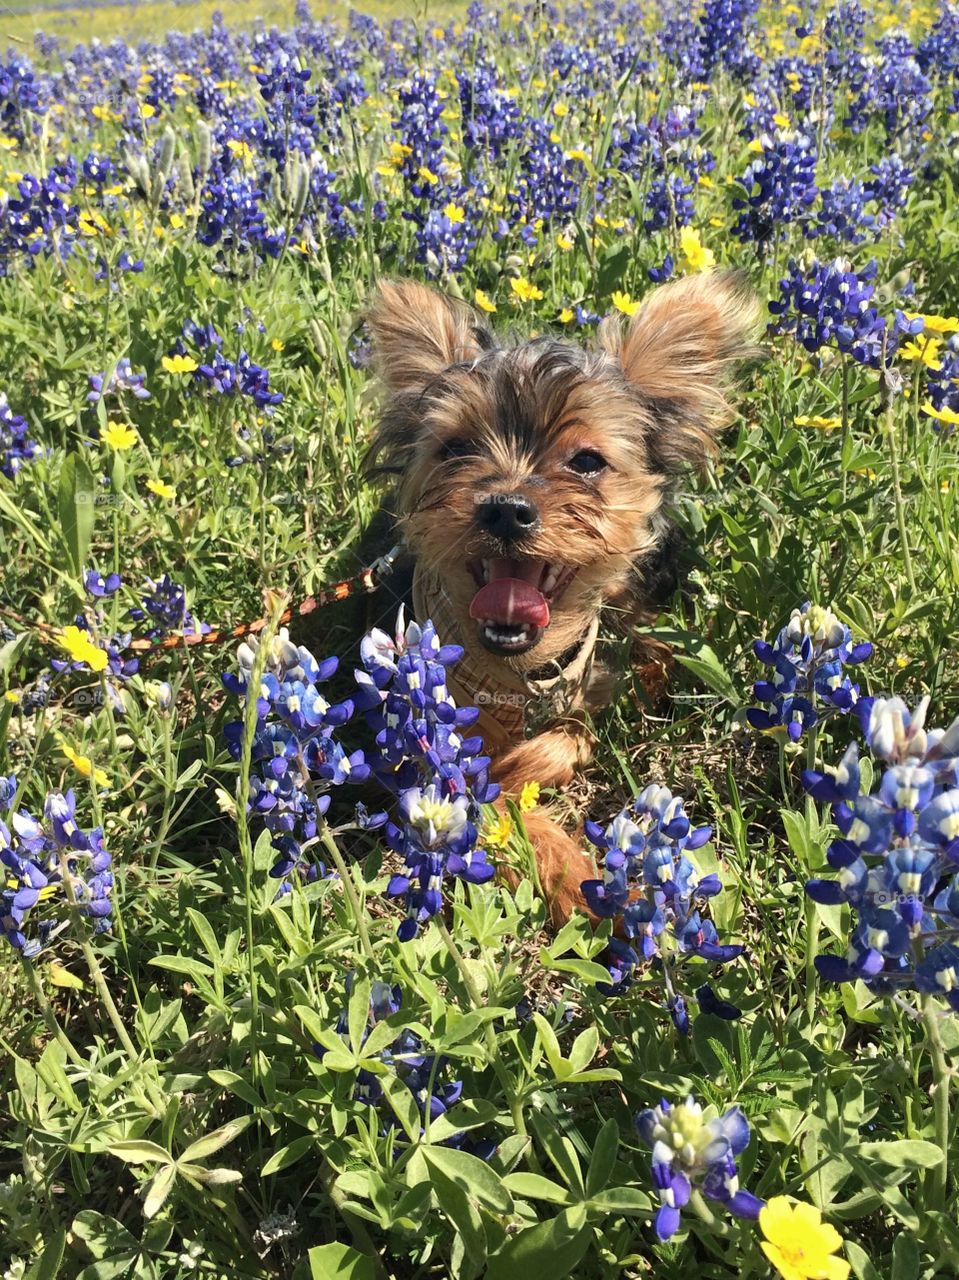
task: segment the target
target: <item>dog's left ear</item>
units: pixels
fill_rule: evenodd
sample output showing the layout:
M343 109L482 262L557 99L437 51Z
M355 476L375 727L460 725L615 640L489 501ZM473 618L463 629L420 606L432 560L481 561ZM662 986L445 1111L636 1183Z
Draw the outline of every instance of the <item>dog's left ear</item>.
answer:
M758 304L744 277L738 272L718 271L692 275L654 290L625 328L617 318L608 317L599 328L600 345L618 362L625 378L646 403L654 419L647 441L653 463L665 471L672 472L689 463L700 467L715 448L716 437L732 415L726 394L732 364L756 354L751 341L758 314Z
M375 369L384 384L394 393L420 390L451 365L474 359L482 352L478 317L466 304L412 280L390 281L379 283L366 314L366 320L371 332Z

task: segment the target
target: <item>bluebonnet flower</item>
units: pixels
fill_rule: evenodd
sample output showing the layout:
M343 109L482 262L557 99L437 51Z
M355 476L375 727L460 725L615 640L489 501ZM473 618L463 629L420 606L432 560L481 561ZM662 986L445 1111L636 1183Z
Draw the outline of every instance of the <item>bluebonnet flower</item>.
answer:
M109 573L106 578L98 571L92 569L87 571L84 577L84 587L88 594L95 598L103 598L115 594L122 584L122 578L118 573L114 572Z
M629 988L636 965L651 961L662 976L667 1006L680 1032L689 1029L684 1000L674 985L688 959L696 956L713 964L724 964L742 954L743 946L720 944L715 925L701 914L706 901L723 889L717 874L700 877L688 855L704 845L713 833L708 825L693 829L681 799L664 786L651 784L636 798L632 809L624 809L605 830L592 821L585 822L585 836L603 854L603 878L583 881L582 892L590 910L602 919L616 919L626 940L617 937L610 939L608 962L612 983L598 988L604 994L617 994Z
M935 411L946 411L950 413L959 413L959 335L952 334L938 353L938 368L926 368L924 372L927 401ZM942 431L942 424L937 421L934 425L937 431Z
M811 139L800 133L787 133L772 137L765 135L761 136L762 154L749 164L740 181L746 197L733 199L733 208L741 211L732 232L742 241L754 241L761 245L786 237L789 223L796 222L804 225L817 198L816 171L817 158Z
M197 623L186 604L186 594L184 586L173 581L167 573L158 580L147 579L145 588L146 594L142 596L143 608L132 608L129 615L136 620L151 619L157 624L147 633L151 638L158 638L173 632L184 635L207 634L211 628L204 622Z
M871 165L869 171L873 176L866 184L869 194L869 198L877 203L877 225L884 227L894 220L897 214L906 204L910 187L916 175L906 164L899 154L893 152L881 158L876 164Z
M859 689L844 672L844 666L861 664L871 656L873 646L869 642L853 643L850 630L830 610L807 602L799 609L794 609L788 623L781 630L772 644L758 639L754 644L754 651L762 663L772 668L771 678L755 683L754 694L765 707L748 709L746 718L753 727L762 730L785 728L791 741L798 741L803 732L817 723L825 707L844 712L852 709L858 701Z
M4 393L0 393L0 473L12 480L24 465L35 461L43 452L42 447L28 436L29 427L25 418L14 413Z
M495 872L478 843L479 806L496 798L499 788L489 780L489 758L483 755L481 738L462 735L478 717L478 709L457 707L446 685L446 667L460 660L463 650L458 646L441 646L432 623L406 625L401 610L393 637L375 628L361 643L362 670L356 671L357 702L374 734L379 759L371 763L378 779L397 796L400 822L386 825L387 844L403 858L402 870L391 878L388 895L405 898L407 914L398 931L401 941L413 938L421 925L440 911L444 880L448 875L476 885L490 880Z
M821 204L814 223L808 228L808 235L812 238L826 235L838 240L856 245L864 242L877 226L877 218L875 214L868 212L866 207L875 197L870 184L863 185L858 179L838 178L831 187L821 189Z
M699 18L700 31L699 50L704 79L709 79L718 66L724 66L735 75L746 78L756 73L760 59L748 50L747 43L750 22L758 8L758 0L706 0Z
M832 345L861 364L875 368L880 367L884 349L888 359L898 343L898 331L878 311L873 300L877 265L874 259L858 274L842 258L824 265L814 258L807 266L790 259L787 276L780 280L780 298L769 303L769 310L777 318L769 327L770 333L792 333L807 351L817 352L824 346Z
M87 395L87 401L92 404L98 403L101 399L111 395L121 397L124 392L129 392L135 399L142 400L150 398L151 394L145 385L146 376L145 372L137 373L133 371L130 359L123 356L109 375L102 373L89 375L90 390Z
M652 1149L652 1178L661 1204L653 1225L660 1241L669 1240L680 1228L681 1209L688 1203L693 1188L699 1188L705 1196L723 1205L735 1216L746 1219L756 1219L765 1202L739 1186L737 1160L748 1145L750 1132L746 1117L737 1106L718 1116L713 1107L706 1110L690 1096L685 1102L673 1105L664 1100L657 1107L643 1111L636 1119L636 1129L641 1140Z
M477 60L471 67L458 72L458 86L465 144L484 157L497 159L508 142L518 135L520 127L520 113L515 99L507 90L498 88L498 70L494 62Z
M278 856L270 874L280 881L278 897L291 891L293 874L307 883L326 876L325 865L304 855L315 842L319 821L330 808L330 788L347 782L363 783L370 773L361 751L348 756L332 735L353 716L353 701L329 701L321 689L339 667L336 657L318 662L307 648L291 643L287 629L283 627L271 641L257 697L257 718L253 742L249 806L273 836L272 845ZM226 690L245 701L261 641L255 636L238 648L239 673L225 673L222 678ZM228 748L237 761L242 757L244 721L230 722L224 730Z
M113 883L112 860L103 843L103 833L100 827L85 833L76 823L76 799L72 790L64 794L55 790L46 797L42 822L23 809L10 816L10 826L0 820L0 862L4 870L0 901L0 929L10 944L28 958L36 955L69 925L68 914L73 905L92 922L95 933L109 929ZM13 798L12 779L0 780L6 808Z
M851 743L838 766L826 772L806 770L802 779L809 794L832 805L832 815L841 835L828 847L827 863L839 873L835 879L812 879L805 890L815 902L849 904L857 915L846 956L819 955L815 961L818 972L827 981L844 982L860 979L878 994L890 995L909 988L942 996L959 1013L959 975L955 942L959 925L959 717L947 730L925 729L928 696L912 712L900 698L862 699L858 713L872 756L886 767L871 793L863 792L858 747Z
M427 1053L420 1037L410 1029L404 1029L377 1055L386 1073L392 1073L413 1094L422 1119L436 1120L461 1099L463 1091L462 1081L449 1079L447 1059ZM398 1013L402 1006L402 994L399 986L376 981L371 984L370 1007L368 1024L363 1036L364 1044L375 1025ZM390 1129L397 1124L395 1113L386 1101L380 1075L365 1068L358 1072L353 1098L374 1107L383 1107L384 1124ZM348 1035L348 1017L345 1009L337 1020L336 1033L346 1039ZM347 977L347 993L351 991L353 975Z

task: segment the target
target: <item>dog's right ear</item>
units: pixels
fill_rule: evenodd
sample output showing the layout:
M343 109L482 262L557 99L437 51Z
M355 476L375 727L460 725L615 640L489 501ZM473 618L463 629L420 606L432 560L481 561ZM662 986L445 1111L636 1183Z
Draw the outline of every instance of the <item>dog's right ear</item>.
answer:
M415 281L383 281L377 288L365 317L372 336L375 371L391 392L419 391L451 365L475 359L483 350L482 329L477 316L467 305Z

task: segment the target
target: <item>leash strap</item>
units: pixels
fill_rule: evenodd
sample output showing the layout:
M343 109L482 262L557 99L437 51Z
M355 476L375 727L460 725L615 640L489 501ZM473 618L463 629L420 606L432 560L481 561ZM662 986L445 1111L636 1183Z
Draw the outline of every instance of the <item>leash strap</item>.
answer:
M352 577L333 584L284 611L279 620L279 625L285 625L297 617L307 616L320 608L344 600L358 592L373 593L382 580L390 574L403 548L401 544L397 544L367 567ZM167 636L157 640L141 637L132 640L125 652L150 653L195 646L212 645L257 634L267 626L268 618L262 617L254 621L228 629L216 629L206 633ZM61 629L42 621L30 621L8 606L0 604L0 617L6 617L24 629L37 631L43 636L52 640L60 634Z

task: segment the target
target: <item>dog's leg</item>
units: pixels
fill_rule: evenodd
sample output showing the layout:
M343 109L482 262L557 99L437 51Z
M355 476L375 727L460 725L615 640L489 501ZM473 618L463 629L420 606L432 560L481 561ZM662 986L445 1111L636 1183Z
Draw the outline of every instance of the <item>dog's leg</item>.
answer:
M586 910L580 887L582 880L596 876L596 867L577 842L569 836L545 808L538 807L524 815L524 825L535 855L539 882L548 903L553 924L559 928L576 910ZM566 725L548 730L514 747L493 764L493 775L502 786L504 795L517 796L526 782L535 781L548 786L565 786L591 754L591 737L585 723L572 719ZM519 877L506 870L503 875L514 887Z
M535 856L538 879L550 912L550 917L554 927L559 928L578 910L589 914L580 887L583 880L597 877L597 870L591 859L549 814L548 810L538 807L523 815L524 826ZM501 877L514 889L522 878L514 868L502 867L500 871Z

